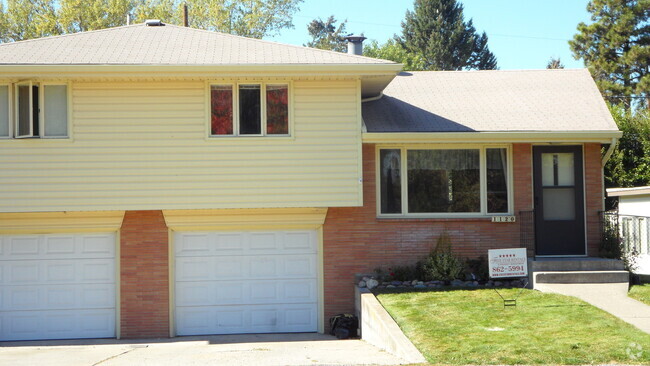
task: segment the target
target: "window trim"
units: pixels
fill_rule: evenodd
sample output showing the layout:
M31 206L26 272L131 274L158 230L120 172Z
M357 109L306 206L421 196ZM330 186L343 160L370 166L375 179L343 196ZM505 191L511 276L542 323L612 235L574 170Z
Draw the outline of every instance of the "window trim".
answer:
M206 129L206 135L208 140L212 140L235 139L239 140L242 138L250 139L263 138L282 139L293 138L294 134L293 125L293 83L289 80L240 80L236 81L230 80L210 80L206 82L206 114L207 118ZM212 114L211 107L211 87L214 85L230 85L233 89L233 135L213 135L211 129L211 118ZM239 111L239 85L260 85L260 91L261 95L260 104L261 122L260 134L240 134ZM268 85L286 85L288 90L288 101L287 105L288 111L288 134L267 134L267 102L266 89Z
M44 139L69 139L71 135L71 89L69 83L65 82L51 82L39 82L39 100L42 105L39 111L39 131L43 132L37 137ZM45 108L45 98L44 100L45 92L45 86L66 86L66 136L45 136L45 125L46 121Z
M512 144L415 144L399 145L391 144L381 145L377 144L375 148L375 175L376 217L384 219L399 218L405 219L432 218L452 219L457 218L489 218L493 216L513 216L514 208L513 195L514 189ZM407 157L407 150L463 150L465 149L478 149L480 160L480 212L453 213L449 212L439 213L408 213L408 190ZM507 172L508 196L508 210L504 213L487 213L487 181L486 150L490 148L505 148L508 160ZM400 150L400 159L401 169L400 173L401 195L401 213L381 213L381 170L380 151L384 149Z
M7 139L14 139L14 125L15 123L12 118L14 107L12 100L12 94L13 96L12 87L13 85L10 83L0 83L0 86L6 86L7 88L7 128L7 135L5 136L0 135L0 140Z
M14 84L14 108L15 112L14 119L14 128L15 134L12 136L16 139L34 138L33 123L33 83L30 79L30 81L26 81L18 82ZM19 93L18 89L22 86L28 86L29 94L29 134L24 135L20 135L20 125L19 127L20 119L19 97ZM41 122L39 121L39 127ZM39 92L40 94L40 87Z
M0 136L0 139L11 140L34 140L38 139L51 140L72 140L72 90L70 81L45 81L34 79L22 80L11 83L0 83L0 85L7 85L9 90L8 100L9 136ZM58 86L66 87L66 135L64 136L45 136L45 126L46 122L45 115L45 107L44 100L45 86ZM34 137L33 122L30 125L30 135L17 136L19 130L18 125L19 112L18 103L18 86L29 85L30 97L30 120L33 121L33 108L31 107L33 102L33 86L38 86L39 109L39 135Z

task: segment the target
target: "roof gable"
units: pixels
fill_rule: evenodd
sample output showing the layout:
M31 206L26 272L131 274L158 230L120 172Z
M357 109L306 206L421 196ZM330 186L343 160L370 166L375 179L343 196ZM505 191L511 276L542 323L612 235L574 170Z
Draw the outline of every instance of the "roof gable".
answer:
M197 65L267 65L288 64L349 65L396 64L389 61L347 54L242 37L233 35L172 25L152 26L139 24L128 26L1 44L0 49L0 64L9 65Z

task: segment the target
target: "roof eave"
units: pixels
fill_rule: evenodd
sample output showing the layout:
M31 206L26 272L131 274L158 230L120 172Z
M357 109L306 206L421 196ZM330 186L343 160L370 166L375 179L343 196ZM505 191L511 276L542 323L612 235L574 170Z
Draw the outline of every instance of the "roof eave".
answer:
M623 132L612 130L604 131L512 131L484 132L363 132L362 137L362 143L390 144L393 143L543 143L586 143L590 142L606 144L611 143L613 138L620 138Z
M11 77L25 75L30 77L37 76L64 76L68 77L85 76L110 76L128 74L128 76L145 76L158 75L162 73L169 76L202 75L213 73L220 74L225 72L250 76L256 73L265 75L270 74L295 75L310 74L346 74L362 76L396 74L401 70L402 65L393 63L369 64L59 64L0 64L0 74Z

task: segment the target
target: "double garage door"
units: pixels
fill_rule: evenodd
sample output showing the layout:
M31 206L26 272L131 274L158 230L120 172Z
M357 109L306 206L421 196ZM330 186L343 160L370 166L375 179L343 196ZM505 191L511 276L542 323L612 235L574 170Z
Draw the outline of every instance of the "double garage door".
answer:
M175 235L175 310L176 332L179 335L292 332L317 332L318 295L317 236L316 231L271 231L267 232L180 232Z
M58 235L32 235L0 236L0 340L16 340L115 337L116 310L115 255L115 234L62 234Z
M175 256L174 260L175 322L177 335L292 332L317 332L318 292L317 231L279 231L255 232L179 232L175 234ZM0 236L0 341L17 340L87 338L111 338L116 336L116 239L113 233L95 234L19 235Z

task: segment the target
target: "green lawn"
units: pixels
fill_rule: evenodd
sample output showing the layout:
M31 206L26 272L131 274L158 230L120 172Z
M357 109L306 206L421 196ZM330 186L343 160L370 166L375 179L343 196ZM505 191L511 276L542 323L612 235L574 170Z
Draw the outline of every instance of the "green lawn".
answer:
M644 284L642 285L633 285L628 294L628 296L645 303L650 306L650 284Z
M574 298L529 290L525 290L517 301L517 306L504 309L502 299L491 289L409 292L384 292L377 295L379 300L429 362L436 364L600 364L619 363L650 364L650 336L603 311ZM499 290L505 298L513 298L519 290ZM637 344L643 349L639 354Z

